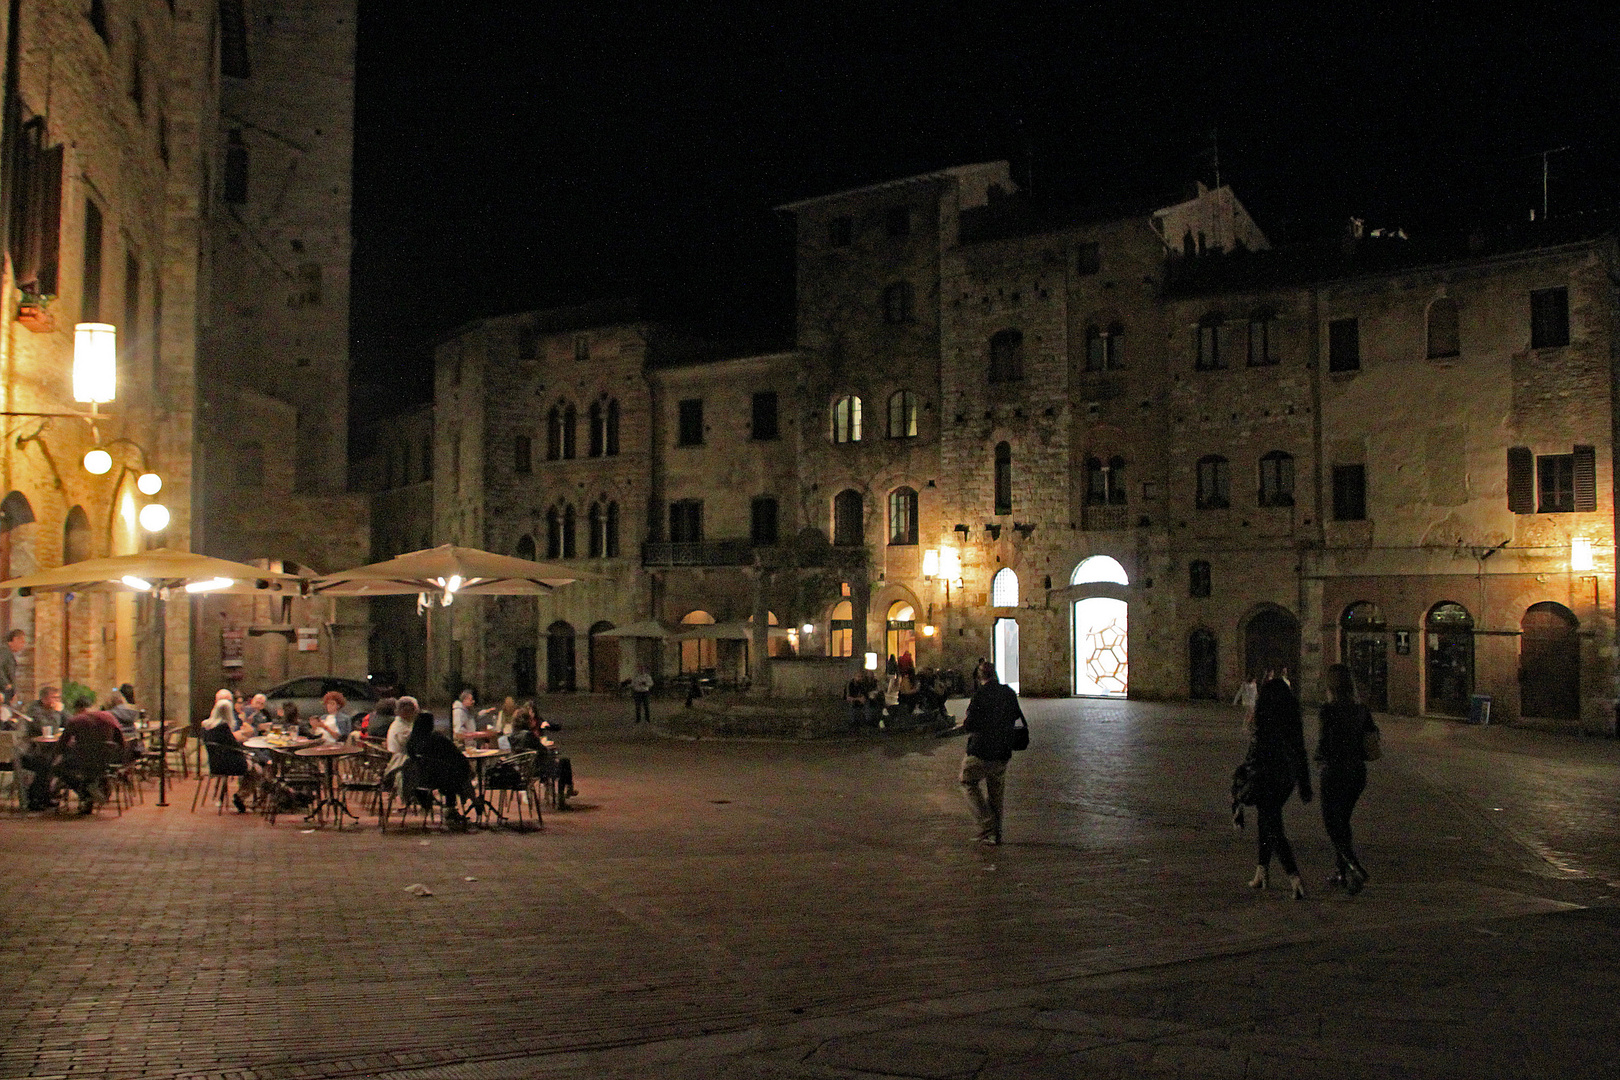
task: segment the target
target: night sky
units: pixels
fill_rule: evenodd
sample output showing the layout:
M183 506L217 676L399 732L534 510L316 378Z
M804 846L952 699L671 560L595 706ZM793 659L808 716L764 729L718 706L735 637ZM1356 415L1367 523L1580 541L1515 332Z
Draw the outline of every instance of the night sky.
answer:
M1213 10L1142 15L1130 5L1049 4L952 6L845 4L751 6L486 3L435 4L369 0L360 21L354 215L353 320L357 382L388 381L390 390L357 403L362 411L428 397L424 343L471 318L602 297L638 296L646 309L762 348L791 340L791 220L771 209L785 202L957 164L1005 158L1035 194L1099 202L1175 195L1196 179L1212 182L1216 132L1222 173L1275 243L1334 234L1351 214L1416 233L1526 217L1541 202L1541 151L1569 147L1549 158L1553 216L1620 205L1616 20L1568 17L1543 4L1514 19L1479 10L1466 20L1411 3L1353 18L1337 12L1234 16Z

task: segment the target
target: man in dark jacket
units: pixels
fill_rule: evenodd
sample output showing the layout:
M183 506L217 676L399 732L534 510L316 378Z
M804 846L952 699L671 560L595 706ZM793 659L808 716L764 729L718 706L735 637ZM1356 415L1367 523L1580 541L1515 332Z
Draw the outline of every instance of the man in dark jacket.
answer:
M969 736L959 778L979 826L978 841L993 845L1001 843L1003 798L1006 766L1013 753L1014 728L1023 715L1015 691L998 681L995 669L989 662L981 662L975 671L977 687L970 701L963 726ZM983 780L984 792L978 786Z

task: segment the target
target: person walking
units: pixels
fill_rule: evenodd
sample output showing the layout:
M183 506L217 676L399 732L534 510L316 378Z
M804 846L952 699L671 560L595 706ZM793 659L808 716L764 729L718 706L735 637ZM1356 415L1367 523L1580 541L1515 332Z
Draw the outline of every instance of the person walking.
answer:
M1260 687L1255 710L1255 730L1249 753L1257 820L1257 866L1249 887L1262 890L1268 885L1271 857L1275 853L1289 879L1294 899L1305 899L1305 892L1290 844L1283 829L1282 808L1298 784L1301 802L1310 803L1312 796L1310 772L1304 745L1300 708L1288 683L1281 678L1271 678Z
M634 709L634 723L650 722L650 694L653 687L653 680L645 666L639 666L635 674L630 681L630 688Z
M1321 767L1319 783L1323 824L1335 852L1336 872L1329 885L1343 887L1348 895L1357 895L1369 879L1354 850L1350 817L1367 781L1366 761L1368 736L1379 732L1368 708L1357 700L1352 672L1345 664L1333 664L1327 671L1328 700L1320 708L1320 731L1315 757Z
M1240 705L1244 711L1244 731L1252 735L1254 728L1254 719L1255 709L1258 697L1258 680L1254 674L1250 673L1246 681L1242 684L1233 700L1233 705Z
M1003 805L1006 767L1013 753L1014 729L1023 716L1016 692L998 681L994 665L982 661L975 670L977 687L969 703L963 725L968 738L959 778L979 826L977 840L996 846L1002 842Z

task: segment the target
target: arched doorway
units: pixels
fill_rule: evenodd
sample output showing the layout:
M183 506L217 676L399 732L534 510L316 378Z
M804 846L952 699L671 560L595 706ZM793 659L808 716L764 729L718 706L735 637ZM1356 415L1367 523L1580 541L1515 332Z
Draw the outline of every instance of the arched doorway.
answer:
M597 637L606 631L614 629L614 623L603 620L591 625L588 643L591 690L600 693L609 692L618 688L620 681L620 638Z
M1019 628L1016 619L1002 617L995 619L992 644L992 662L996 669L1000 680L1016 692L1020 688L1019 665Z
M1431 713L1466 717L1473 688L1474 662L1473 620L1466 608L1454 602L1443 602L1431 608L1426 620L1426 665L1427 679L1426 710Z
M1268 671L1280 677L1285 676L1291 681L1297 679L1301 646L1300 624L1293 614L1282 608L1274 606L1266 606L1253 613L1244 628L1246 672L1262 679Z
M572 691L576 690L576 642L574 628L568 622L559 620L549 626L547 636L547 686L551 692Z
M1125 697L1128 689L1128 607L1124 600L1107 596L1092 596L1076 600L1071 607L1071 650L1073 666L1073 693L1082 696ZM1082 560L1071 573L1070 586L1093 584L1128 586L1128 576L1119 561L1107 555L1095 555Z
M1520 660L1521 716L1576 721L1580 715L1580 656L1577 619L1567 607L1553 602L1541 602L1531 606L1523 615Z
M1216 635L1210 629L1199 627L1189 633L1188 646L1189 697L1195 700L1216 700L1220 698L1218 680L1218 648Z
M886 644L887 656L898 661L901 656L909 654L915 663L916 657L915 611L912 605L905 601L897 601L890 606L886 621Z
M1364 601L1350 604L1340 617L1340 660L1351 669L1364 703L1373 711L1388 711L1388 676L1387 659L1388 643L1385 620L1376 604Z
M713 672L717 665L717 645L715 637L681 640L681 675L692 675ZM710 613L699 609L686 614L680 621L683 626L713 625L716 621Z

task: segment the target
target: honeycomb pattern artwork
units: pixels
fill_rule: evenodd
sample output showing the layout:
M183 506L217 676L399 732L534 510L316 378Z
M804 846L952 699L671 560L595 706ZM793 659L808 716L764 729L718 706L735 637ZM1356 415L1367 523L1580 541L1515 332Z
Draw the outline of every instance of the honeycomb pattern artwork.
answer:
M1086 675L1102 692L1122 695L1126 694L1128 669L1126 628L1116 618L1104 624L1095 625L1085 632L1084 642L1089 651L1085 664Z

